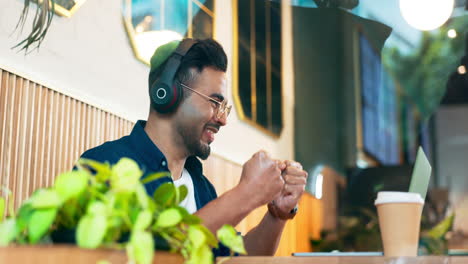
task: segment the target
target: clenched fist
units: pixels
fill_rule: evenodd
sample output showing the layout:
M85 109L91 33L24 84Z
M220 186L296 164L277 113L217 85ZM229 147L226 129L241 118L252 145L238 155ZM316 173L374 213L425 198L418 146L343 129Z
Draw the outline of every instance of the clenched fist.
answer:
M259 151L253 155L251 159L244 164L239 184L242 188L246 188L252 200L256 207L266 204L279 197L280 194L284 187L285 182L281 173L286 169L286 164L272 159L266 151Z
M283 161L285 169L282 170L282 176L285 182L282 190L280 196L273 200L269 205L269 209L270 213L275 216L282 219L288 219L294 217L294 209L297 205L300 198L305 189L306 184L308 175L303 169L301 164L297 162L293 161Z

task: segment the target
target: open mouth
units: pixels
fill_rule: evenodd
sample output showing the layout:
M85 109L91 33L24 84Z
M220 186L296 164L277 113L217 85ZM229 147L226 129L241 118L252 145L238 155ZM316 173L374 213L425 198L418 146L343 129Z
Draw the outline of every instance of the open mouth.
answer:
M203 135L204 138L208 144L212 143L214 141L215 135L219 130L220 129L214 126L209 125L204 128Z

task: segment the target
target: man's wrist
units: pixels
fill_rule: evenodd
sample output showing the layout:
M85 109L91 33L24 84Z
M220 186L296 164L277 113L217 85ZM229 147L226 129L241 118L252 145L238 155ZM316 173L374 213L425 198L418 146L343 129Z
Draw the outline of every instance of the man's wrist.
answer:
M268 211L272 216L282 220L286 220L293 219L297 213L298 209L298 208L297 204L293 209L288 212L282 212L278 207L274 201L268 203Z
M244 186L240 184L237 185L237 186L232 189L231 188L231 192L235 193L234 197L238 197L238 199L242 200L241 204L249 213L253 210L260 206L261 205L259 205L255 203L255 199L249 199L251 192L249 189Z

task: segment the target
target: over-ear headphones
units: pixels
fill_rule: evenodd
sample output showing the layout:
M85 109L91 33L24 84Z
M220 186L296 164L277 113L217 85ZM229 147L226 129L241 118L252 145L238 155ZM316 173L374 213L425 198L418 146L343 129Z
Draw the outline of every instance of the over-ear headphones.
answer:
M175 76L183 58L193 45L197 43L197 41L193 39L183 39L174 52L170 55L160 76L151 86L150 91L150 98L153 109L161 113L168 113L175 109L179 103L182 96L182 88L174 83Z

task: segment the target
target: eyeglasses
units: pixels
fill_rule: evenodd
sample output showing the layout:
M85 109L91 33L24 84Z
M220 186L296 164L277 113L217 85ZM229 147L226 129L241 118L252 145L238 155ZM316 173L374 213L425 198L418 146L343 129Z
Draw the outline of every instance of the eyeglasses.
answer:
M224 116L222 115L226 115L226 119L229 115L232 107L232 105L227 106L227 100L223 100L222 102L218 101L213 98L199 92L182 83L180 83L183 87L195 93L209 101L216 104L216 115L217 119L220 119Z

